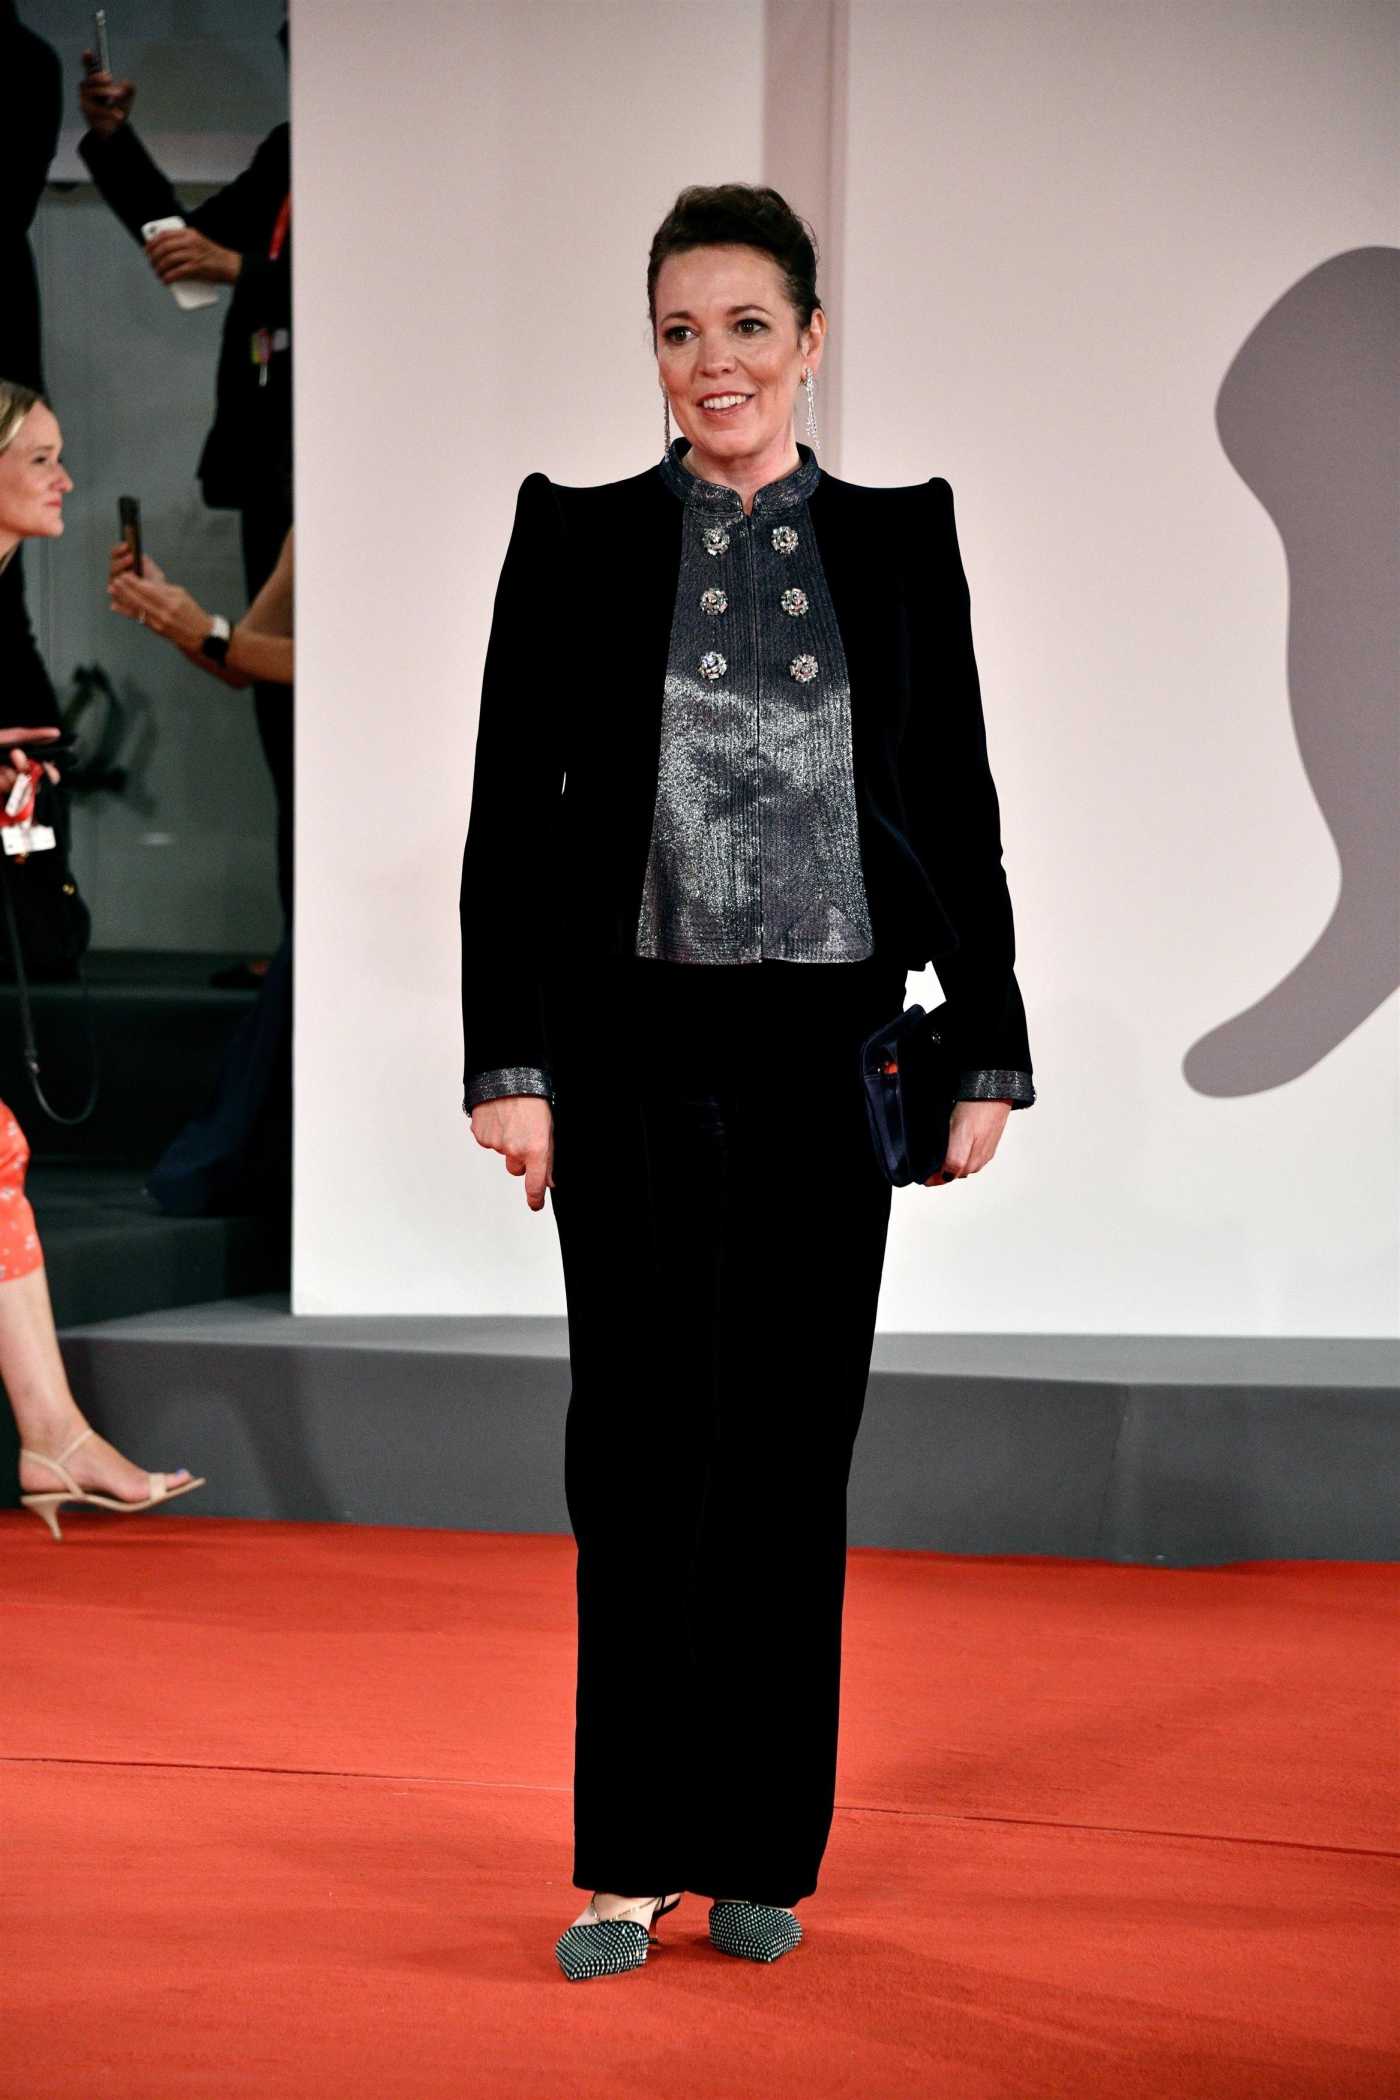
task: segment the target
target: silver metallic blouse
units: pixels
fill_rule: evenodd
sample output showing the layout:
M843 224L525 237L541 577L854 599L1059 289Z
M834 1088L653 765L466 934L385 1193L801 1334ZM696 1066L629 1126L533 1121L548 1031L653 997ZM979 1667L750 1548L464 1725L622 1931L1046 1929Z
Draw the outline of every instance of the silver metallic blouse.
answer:
M747 516L737 490L698 478L681 464L677 442L660 463L661 478L684 506L680 568L666 670L653 826L635 942L636 955L685 963L844 962L870 956L874 942L861 867L852 752L850 688L843 645L806 506L822 470L805 447L796 470L758 490Z

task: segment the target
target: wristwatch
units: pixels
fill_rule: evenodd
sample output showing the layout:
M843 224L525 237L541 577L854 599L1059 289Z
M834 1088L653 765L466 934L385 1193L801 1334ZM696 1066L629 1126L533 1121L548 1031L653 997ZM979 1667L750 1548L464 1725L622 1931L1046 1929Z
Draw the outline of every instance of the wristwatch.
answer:
M222 616L214 615L209 633L204 637L199 646L201 654L217 665L223 666L227 657L231 638L230 622Z

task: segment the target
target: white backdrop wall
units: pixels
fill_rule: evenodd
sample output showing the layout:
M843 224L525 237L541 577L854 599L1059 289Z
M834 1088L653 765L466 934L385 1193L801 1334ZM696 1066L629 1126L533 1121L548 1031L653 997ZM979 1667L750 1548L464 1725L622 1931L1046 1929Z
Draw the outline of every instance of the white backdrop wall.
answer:
M820 10L841 28L843 254L842 474L877 484L946 474L957 496L1042 1101L1012 1120L994 1166L971 1182L898 1196L880 1322L887 1329L1324 1334L1396 1331L1396 1000L1293 1083L1233 1099L1203 1098L1181 1073L1189 1046L1276 982L1317 935L1337 892L1337 858L1297 758L1284 675L1287 577L1276 529L1225 459L1212 419L1221 377L1260 315L1303 273L1343 249L1393 241L1387 107L1397 64L1390 9L1181 0L1171 7L860 2ZM490 602L519 480L535 466L576 483L632 472L659 452L660 420L642 313L646 242L679 184L764 173L764 13L757 0L693 7L590 0L459 6L299 0L294 26L299 378L299 781L296 1307L300 1312L557 1312L563 1307L552 1223L468 1136L460 1113L454 897ZM396 744L414 753L412 785L382 768Z
M553 1217L527 1212L520 1184L474 1144L462 1113L456 895L469 800L480 672L494 591L521 480L538 467L564 483L593 483L636 471L661 454L662 410L646 324L645 267L652 231L683 182L760 178L763 20L758 0L713 0L703 11L642 0L511 0L511 4L299 0L292 19L297 298L299 837L297 955L295 1308L306 1313L562 1311ZM688 93L698 39L723 58L724 93L702 113ZM556 633L542 577L539 646L567 678L570 637ZM396 747L412 753L410 775L384 767Z
M1400 15L1388 8L1249 0L939 4L852 7L845 269L844 472L876 482L941 472L953 485L967 570L1042 1101L1012 1121L993 1169L900 1225L886 1276L890 1324L1208 1333L1384 1333L1396 1330L1396 999L1295 1082L1240 1099L1204 1099L1182 1077L1189 1046L1275 984L1318 936L1338 893L1338 858L1304 774L1290 721L1284 650L1289 582L1277 529L1226 459L1215 426L1215 397L1232 358L1265 311L1303 274L1339 251L1396 240L1394 126Z

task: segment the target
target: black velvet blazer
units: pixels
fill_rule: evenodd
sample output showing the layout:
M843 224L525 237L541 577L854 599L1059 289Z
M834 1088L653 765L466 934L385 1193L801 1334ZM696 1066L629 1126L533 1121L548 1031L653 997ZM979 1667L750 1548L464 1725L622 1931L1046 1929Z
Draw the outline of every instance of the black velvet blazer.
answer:
M461 888L466 1073L548 1064L540 975L551 956L633 953L656 793L663 688L680 559L683 508L655 469L593 489L560 487L538 472L524 481L496 598L484 674L473 793ZM852 698L853 762L863 870L876 951L917 970L933 962L954 1018L962 1067L1031 1073L1025 1014L1014 972L1014 934L951 489L946 479L903 488L867 488L823 474L808 503L847 658Z

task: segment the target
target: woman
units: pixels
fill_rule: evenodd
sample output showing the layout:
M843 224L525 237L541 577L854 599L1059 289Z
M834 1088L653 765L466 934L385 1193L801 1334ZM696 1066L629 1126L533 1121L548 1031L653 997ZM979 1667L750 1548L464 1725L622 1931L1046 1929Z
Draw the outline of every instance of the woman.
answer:
M1011 1109L1035 1098L963 577L947 482L877 491L837 481L793 435L799 392L810 417L826 333L809 232L773 190L731 185L683 191L651 246L647 289L669 442L659 467L596 489L559 488L537 473L523 484L487 653L462 893L466 1101L476 1142L502 1154L535 1210L551 1190L565 1277L573 1386L566 1427L566 1491L579 1554L574 1882L593 1896L555 1948L571 1979L622 1971L646 1960L650 1927L689 1889L711 1897L710 1938L725 1953L771 1961L801 1941L794 1905L814 1891L833 1813L849 1467L868 1374L890 1201L866 1127L857 1045L902 1006L905 974L935 958L958 1034L963 1082L939 1182L951 1185L991 1160Z
M66 1502L83 1502L126 1513L145 1511L204 1484L184 1469L150 1474L129 1461L87 1424L69 1389L57 1343L40 1245L24 1184L30 1149L11 1111L0 1102L0 1375L20 1433L20 1498L61 1538L56 1511ZM63 534L63 498L74 486L61 462L62 436L50 407L31 389L0 379L0 571L25 538L55 538ZM0 731L0 745L9 750L10 766L0 768L0 796L6 796L30 764L19 744L49 741L58 731L17 728Z
M38 277L31 245L31 232L58 142L63 112L62 64L53 47L20 21L12 0L0 0L0 82L4 82L4 142L0 159L0 374L41 391L41 315ZM19 554L0 569L0 665L3 669L4 712L15 721L48 725L58 721L57 703L48 675L33 639Z

